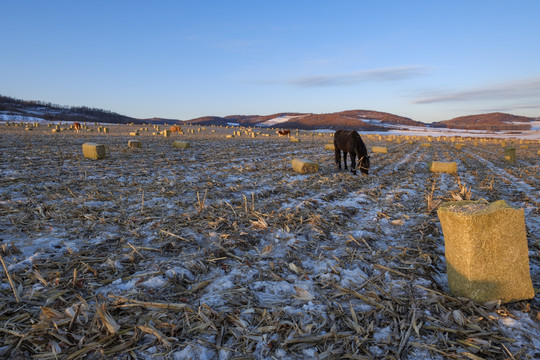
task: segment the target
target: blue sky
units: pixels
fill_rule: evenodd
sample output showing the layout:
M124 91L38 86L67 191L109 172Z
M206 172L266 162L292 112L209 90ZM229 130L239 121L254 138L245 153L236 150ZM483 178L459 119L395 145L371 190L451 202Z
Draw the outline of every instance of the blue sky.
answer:
M384 111L426 122L438 121L464 115L499 111L528 116L540 116L540 0L510 1L359 1L279 1L100 1L40 1L2 1L0 16L0 94L28 100L40 100L62 105L96 107L139 118L160 117L185 120L208 115L258 114L265 115L280 112L303 112L324 113L357 109Z

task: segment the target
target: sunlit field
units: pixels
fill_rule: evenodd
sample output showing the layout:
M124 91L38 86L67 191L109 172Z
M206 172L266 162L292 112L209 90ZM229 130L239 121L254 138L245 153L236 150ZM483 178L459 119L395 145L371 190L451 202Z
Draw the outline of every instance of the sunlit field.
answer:
M540 285L540 142L533 141L448 137L390 136L360 133L372 157L368 177L337 170L333 151L324 148L332 141L332 133L291 131L297 143L271 129L182 126L183 134L161 135L168 127L109 125L105 134L93 123L79 133L68 129L52 133L54 127L0 124L0 249L3 265L0 276L0 357L18 359L208 359L215 358L300 359L461 358L480 359L524 359L540 357L540 303L538 299L507 304L479 304L453 295L448 289L443 237L436 210L443 202L467 199L502 200L525 211L531 275L536 292ZM106 158L94 161L83 157L82 144L86 142L105 144ZM296 174L290 164L295 157L319 163L318 173ZM431 161L457 162L456 174L429 172ZM505 161L504 146L516 147L516 163ZM173 148L175 139L190 142L190 148ZM128 140L141 140L142 148L129 148ZM371 153L374 146L387 147L387 153Z

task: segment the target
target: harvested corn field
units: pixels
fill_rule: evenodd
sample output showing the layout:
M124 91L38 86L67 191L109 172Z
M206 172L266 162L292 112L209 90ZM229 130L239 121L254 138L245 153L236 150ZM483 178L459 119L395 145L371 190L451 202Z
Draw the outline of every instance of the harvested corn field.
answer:
M0 252L3 265L0 272L0 358L13 359L229 359L240 358L275 359L389 359L531 359L540 357L540 303L538 296L526 302L478 304L451 294L447 285L443 238L436 210L445 201L483 198L490 202L501 199L525 210L531 274L536 292L540 286L540 209L539 142L516 150L516 163L505 162L504 149L497 141L482 141L474 147L471 139L459 151L451 141L361 135L368 149L377 146L388 147L388 153L372 153L369 177L336 170L333 151L325 149L332 136L313 132L295 132L296 144L270 130L183 127L185 134L171 133L169 137L128 126L109 126L109 133L93 131L91 125L80 134L67 130L54 133L42 125L33 130L0 124ZM106 158L94 160L83 157L82 143L105 144ZM299 174L290 167L295 157L318 163L318 173ZM429 162L457 162L458 173L430 173ZM142 147L129 147L130 133L138 130ZM189 148L174 148L173 141L190 142Z

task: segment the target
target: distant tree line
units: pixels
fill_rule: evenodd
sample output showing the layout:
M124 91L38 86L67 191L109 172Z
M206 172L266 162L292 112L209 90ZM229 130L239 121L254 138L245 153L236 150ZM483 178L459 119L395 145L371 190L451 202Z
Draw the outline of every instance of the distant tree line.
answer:
M110 111L101 109L84 106L78 106L74 107L68 106L64 106L50 103L50 102L22 100L10 97L0 95L0 110L5 111L11 108L37 107L41 107L45 108L44 113L42 116L44 120L55 121L75 121L80 122L91 121L95 121L115 123L129 123L134 122L138 123L142 121Z

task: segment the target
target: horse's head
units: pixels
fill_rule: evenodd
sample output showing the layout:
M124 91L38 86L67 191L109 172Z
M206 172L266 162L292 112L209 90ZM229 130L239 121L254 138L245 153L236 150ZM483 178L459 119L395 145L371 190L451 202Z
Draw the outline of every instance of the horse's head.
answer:
M362 173L362 174L367 175L368 175L369 170L370 166L370 156L368 155L364 155L366 156L361 157L358 162L358 167Z

